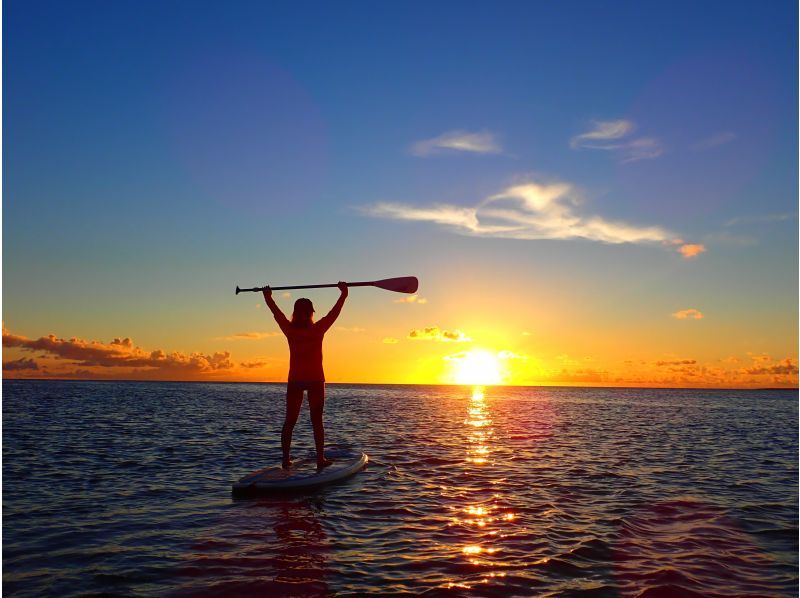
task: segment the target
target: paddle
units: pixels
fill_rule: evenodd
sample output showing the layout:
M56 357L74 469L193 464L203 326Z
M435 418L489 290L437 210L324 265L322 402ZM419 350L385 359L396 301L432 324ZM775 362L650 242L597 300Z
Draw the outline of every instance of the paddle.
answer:
M412 294L417 292L418 286L418 279L415 277L399 277L394 278L365 282L352 282L346 283L348 287L365 286L373 286L389 291ZM302 285L292 286L270 287L273 290L286 290L316 288L322 288L337 287L337 284L320 284L316 285ZM257 287L244 289L240 289L237 284L236 289L236 296L241 292L261 292L265 287Z

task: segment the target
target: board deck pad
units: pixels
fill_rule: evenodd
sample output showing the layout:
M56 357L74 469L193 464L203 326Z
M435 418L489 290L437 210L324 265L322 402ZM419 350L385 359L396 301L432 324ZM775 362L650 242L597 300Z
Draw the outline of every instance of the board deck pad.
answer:
M326 458L331 459L334 464L317 471L315 456L299 459L294 461L291 468L285 469L278 465L267 467L248 474L232 485L232 490L235 495L301 490L320 486L346 478L356 473L365 467L368 461L367 454L353 449L340 448L325 450Z

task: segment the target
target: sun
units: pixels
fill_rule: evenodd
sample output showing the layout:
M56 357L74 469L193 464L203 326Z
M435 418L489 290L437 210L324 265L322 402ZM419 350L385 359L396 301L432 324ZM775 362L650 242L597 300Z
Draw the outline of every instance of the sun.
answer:
M482 349L472 349L452 359L454 365L453 378L456 384L473 385L492 385L501 383L502 379L500 361L495 353Z

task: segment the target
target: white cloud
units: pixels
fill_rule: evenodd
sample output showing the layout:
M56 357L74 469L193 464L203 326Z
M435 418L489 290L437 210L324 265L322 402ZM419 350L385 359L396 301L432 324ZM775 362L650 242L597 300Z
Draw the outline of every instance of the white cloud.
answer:
M609 149L606 143L610 140L619 139L636 129L633 121L621 120L615 120L613 121L593 121L594 129L585 133L580 134L573 137L570 142L570 146L574 149L578 149L585 147L596 149Z
M430 139L419 141L413 144L410 150L413 155L421 157L448 152L466 152L482 154L494 154L501 153L502 149L497 141L490 132L471 133L466 131L451 131Z
M737 135L730 131L721 131L698 141L692 145L692 149L697 150L705 150L732 142L737 139Z
M655 158L663 154L663 149L659 140L651 137L629 138L629 134L635 130L636 126L631 120L613 120L611 121L592 121L593 129L575 136L570 141L570 147L575 150L586 149L613 151L618 153L622 163Z
M471 207L457 206L450 204L435 204L430 207L419 207L398 203L379 202L362 208L363 212L371 216L405 220L432 222L446 227L458 233L477 236L522 239L574 239L579 238L610 243L627 243L666 242L676 236L659 226L642 226L619 221L607 220L601 217L581 214L579 208L581 201L578 192L572 184L563 182L549 183L528 182L509 187Z
M516 360L527 361L528 359L528 355L516 353L508 350L501 350L497 355L498 358L502 360Z
M725 222L723 226L730 227L741 225L754 224L768 223L785 221L797 217L797 213L772 213L768 214L736 217Z
M637 138L620 147L622 158L621 162L626 163L644 159L650 159L658 157L664 152L660 142L654 138Z

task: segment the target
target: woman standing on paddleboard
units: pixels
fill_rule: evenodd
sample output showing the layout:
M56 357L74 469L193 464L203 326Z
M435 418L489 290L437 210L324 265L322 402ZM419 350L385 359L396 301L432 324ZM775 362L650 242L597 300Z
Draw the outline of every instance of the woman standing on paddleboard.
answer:
M282 456L282 464L285 469L291 467L290 450L292 434L301 408L304 390L307 392L309 407L313 429L318 467L322 468L333 463L324 457L324 437L323 414L325 391L325 381L322 363L322 343L324 335L337 319L348 295L347 283L340 281L337 285L341 293L339 299L327 315L317 322L313 321L314 308L312 302L306 298L300 298L295 303L291 321L288 320L272 298L272 290L267 286L262 290L266 302L280 328L287 338L290 351L290 364L287 387L286 416L281 435Z

